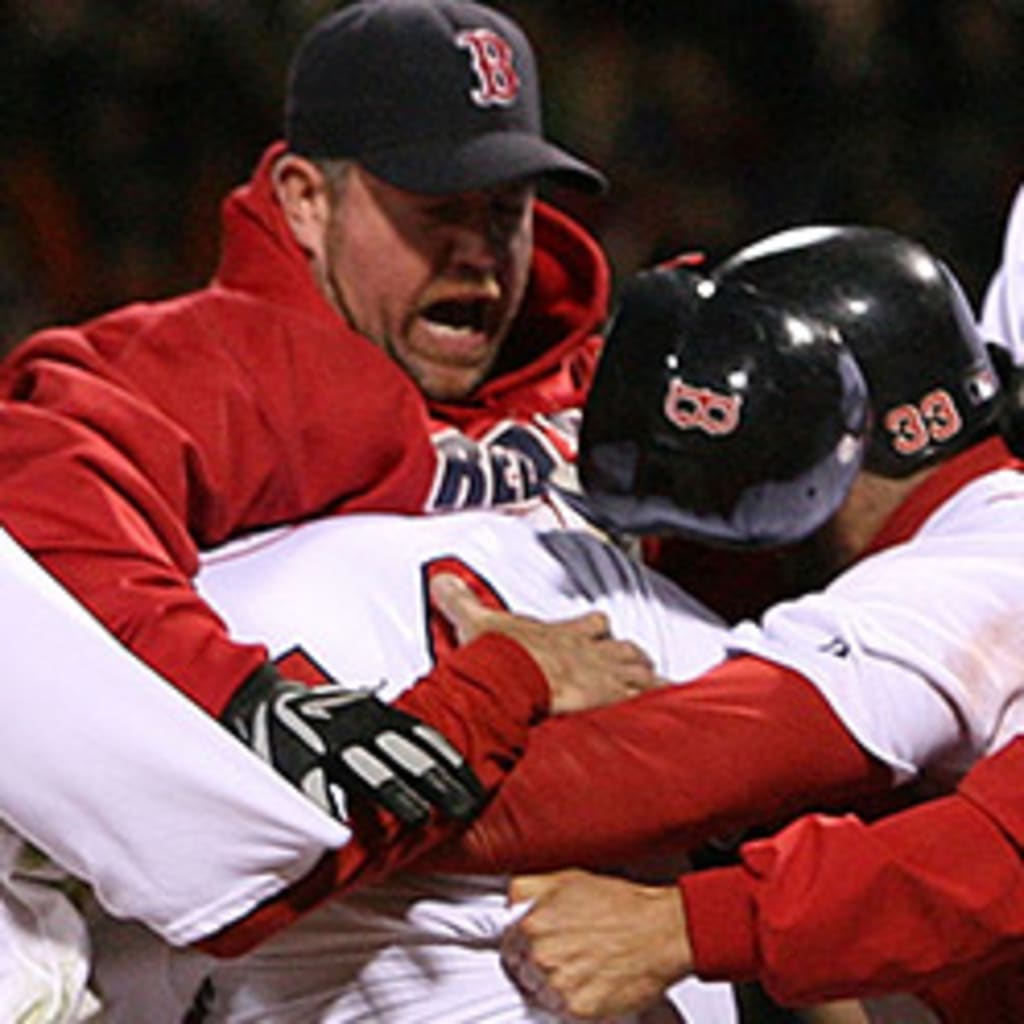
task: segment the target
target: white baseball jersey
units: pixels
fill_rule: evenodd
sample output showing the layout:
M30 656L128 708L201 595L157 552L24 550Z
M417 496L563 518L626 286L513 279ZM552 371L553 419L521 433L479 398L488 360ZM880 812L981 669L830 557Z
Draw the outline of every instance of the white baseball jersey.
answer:
M983 334L987 339L1000 342L1007 347L1017 365L1024 365L1024 186L1016 194L1007 222L1004 237L1001 263L987 289L983 301L980 325Z
M385 699L395 696L431 666L425 575L430 565L460 563L478 576L512 610L555 621L598 609L607 612L616 636L634 640L652 656L662 676L683 680L716 664L723 656L725 632L717 620L693 600L591 534L560 531L540 534L520 519L482 512L418 519L351 515L288 529L231 546L207 559L197 584L240 640L261 638L277 656L298 645L321 666L342 682L377 685ZM556 1018L526 1003L500 966L500 938L513 913L506 905L503 879L404 874L322 907L238 961L217 964L212 975L215 996L211 1021L304 1021L388 1024L551 1021ZM732 996L726 987L687 982L676 996L698 1024L735 1021Z
M860 743L904 778L924 773L944 788L978 760L1024 730L1024 474L1004 468L978 476L935 508L909 540L867 557L842 574L821 593L777 606L766 615L762 629L746 624L734 631L733 646L791 667L813 682Z

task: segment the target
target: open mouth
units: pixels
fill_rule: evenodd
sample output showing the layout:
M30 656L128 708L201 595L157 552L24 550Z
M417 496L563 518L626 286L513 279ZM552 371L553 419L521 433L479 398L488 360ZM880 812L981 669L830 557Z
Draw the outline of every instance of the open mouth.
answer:
M486 331L489 302L482 300L445 300L436 302L426 307L421 314L423 319L434 325L457 331L480 332Z

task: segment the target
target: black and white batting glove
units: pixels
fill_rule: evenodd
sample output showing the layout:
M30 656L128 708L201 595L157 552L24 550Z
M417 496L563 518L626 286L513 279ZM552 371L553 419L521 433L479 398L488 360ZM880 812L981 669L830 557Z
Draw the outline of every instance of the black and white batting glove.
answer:
M366 690L351 690L334 683L311 688L281 677L276 668L268 664L251 675L231 699L221 716L222 723L288 780L333 817L347 821L351 796L362 796L393 813L404 825L421 826L429 820L432 806L448 817L469 821L483 806L484 792L474 772L455 748L436 730L412 716L385 703Z

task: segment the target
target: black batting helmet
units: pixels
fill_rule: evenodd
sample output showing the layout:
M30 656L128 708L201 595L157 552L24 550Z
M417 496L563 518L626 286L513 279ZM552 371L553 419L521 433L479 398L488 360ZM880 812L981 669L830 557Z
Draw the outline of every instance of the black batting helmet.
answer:
M1001 402L999 380L963 290L949 268L919 244L884 229L861 227L814 226L786 230L739 251L715 270L718 282L757 289L768 300L799 304L808 314L836 327L855 356L868 385L874 420L863 468L895 479L967 446L994 424Z
M855 361L834 330L793 303L765 301L754 287L702 276L679 265L641 272L624 287L584 413L579 458L580 481L587 513L614 531L637 533L674 532L737 546L781 545L806 537L837 510L859 469L868 415L866 387Z

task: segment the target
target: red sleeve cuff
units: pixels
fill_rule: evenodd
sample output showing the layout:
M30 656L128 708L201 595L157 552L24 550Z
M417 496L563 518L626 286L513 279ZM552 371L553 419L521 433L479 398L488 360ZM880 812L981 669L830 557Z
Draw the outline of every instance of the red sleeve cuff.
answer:
M531 725L546 715L550 705L550 692L546 678L535 661L519 643L501 634L485 634L440 661L430 672L396 700L395 705L438 729L463 755L487 790L492 791L503 779L525 748Z
M521 644L507 636L496 633L486 633L466 645L456 650L414 686L398 697L394 703L409 711L422 700L422 690L457 685L461 691L474 693L473 701L488 706L503 716L522 722L534 722L546 716L550 708L550 690L546 677L535 660Z
M686 873L678 878L678 885L682 896L694 961L695 974L704 979L740 981L752 979L757 975L759 964L756 933L756 903L748 877L740 866Z
M495 706L518 721L535 722L547 716L550 710L550 688L546 677L536 661L521 644L506 635L487 632L451 655L451 663L466 680L471 679L477 687L488 691Z

